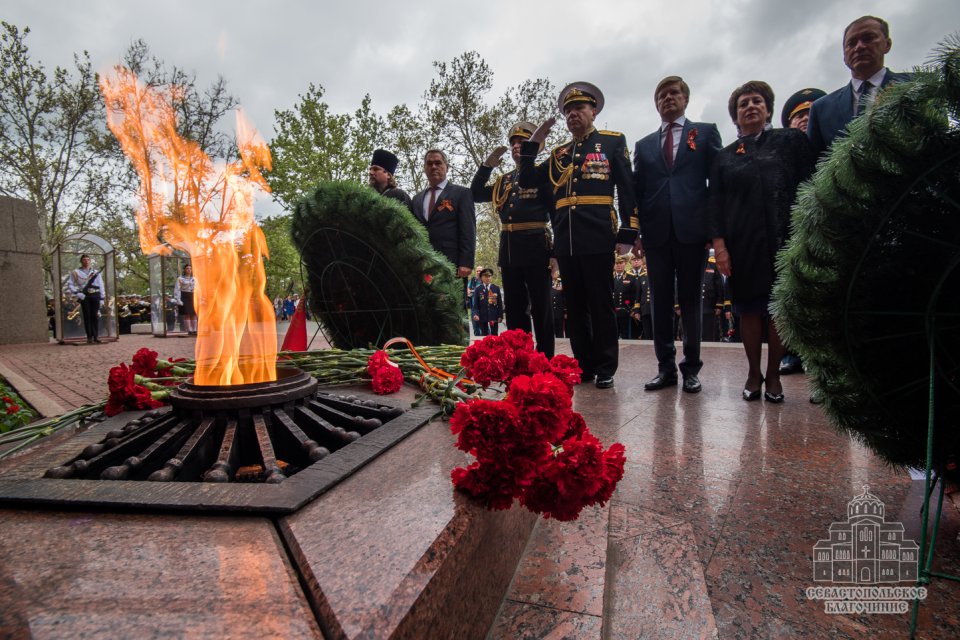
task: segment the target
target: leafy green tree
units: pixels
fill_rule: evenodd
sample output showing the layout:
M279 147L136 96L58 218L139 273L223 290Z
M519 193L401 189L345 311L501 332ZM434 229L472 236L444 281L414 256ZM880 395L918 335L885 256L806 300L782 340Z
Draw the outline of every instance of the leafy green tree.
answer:
M390 150L398 157L399 165L395 177L399 185L413 195L426 187L426 179L423 173L423 158L429 146L429 135L426 124L421 114L412 112L406 104L394 106L387 115L383 136L382 146Z
M436 146L444 150L450 159L450 178L462 184L469 184L478 167L495 147L509 144L505 137L508 129L518 121L525 120L538 124L555 112L556 90L548 79L527 80L515 87L510 87L497 99L489 95L493 86L493 71L476 51L468 51L448 62L433 62L437 75L425 93L421 111L426 133ZM499 241L500 222L491 204L477 205L477 245L476 262L485 266L496 264ZM566 131L556 127L548 142L558 145ZM512 169L509 154L503 163Z
M228 91L227 82L221 75L203 90L198 85L196 72L186 70L176 65L167 63L151 54L148 45L141 39L137 39L129 46L123 57L123 65L137 75L139 80L148 86L166 90L177 117L177 131L179 135L197 143L202 151L210 157L231 160L238 157L237 146L233 136L219 126L222 118L238 106L238 100Z
M266 294L272 300L277 296L285 296L290 293L303 291L303 284L300 267L300 254L291 239L291 215L284 214L266 218L258 222L266 238L269 251L269 260L265 261L266 281Z
M56 67L50 76L42 65L31 62L26 40L31 30L0 21L0 194L31 201L37 207L45 267L49 270L49 257L53 249L67 234L90 228L103 211L117 211L124 195L122 171L110 149L113 143L105 125L105 111L89 56L86 52L74 56L74 65L70 70Z
M277 136L269 143L273 156L273 169L265 174L276 201L290 209L321 181L364 181L374 146L381 135L383 120L372 111L370 96L366 95L354 115L333 113L323 99L324 87L310 83L306 92L292 110L275 111Z

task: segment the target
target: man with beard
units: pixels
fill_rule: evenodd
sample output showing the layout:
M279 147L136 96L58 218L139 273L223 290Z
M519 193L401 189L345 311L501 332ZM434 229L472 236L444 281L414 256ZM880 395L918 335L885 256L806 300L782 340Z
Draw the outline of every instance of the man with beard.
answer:
M543 184L535 188L522 188L517 184L517 168L497 178L492 186L486 185L493 170L499 164L508 147L500 146L495 149L478 169L470 187L475 202L492 202L501 222L501 230L498 263L501 268L507 330L520 329L535 333L537 350L552 358L554 354L554 332L551 301L551 273L549 261L551 256L551 242L548 230L549 212L553 210L554 200L551 188ZM515 164L519 166L521 144L530 138L536 127L528 122L519 122L508 131L508 140Z
M405 191L399 188L394 177L395 172L398 165L398 158L392 153L383 149L378 149L374 151L368 173L368 184L381 195L398 200L413 212L412 198Z
M552 222L555 238L554 248L562 275L567 306L567 329L573 353L582 368L582 381L596 380L597 389L612 388L618 364L618 337L616 317L613 306L613 280L614 252L624 255L631 252L639 227L632 184L629 153L624 135L618 132L597 130L592 124L604 105L603 93L592 83L576 82L564 87L557 104L574 139L554 149L544 163L535 166L535 158L557 118L550 118L522 145L518 180L521 188L551 187L556 199ZM619 203L619 230L614 202L615 188Z

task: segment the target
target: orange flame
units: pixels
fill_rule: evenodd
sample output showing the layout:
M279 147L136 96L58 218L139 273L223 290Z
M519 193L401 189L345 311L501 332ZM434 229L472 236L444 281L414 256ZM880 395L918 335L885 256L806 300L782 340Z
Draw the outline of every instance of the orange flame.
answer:
M196 142L179 137L176 130L176 116L168 95L140 83L135 74L119 66L112 77L103 76L100 82L107 106L108 125L140 177L138 220L140 247L145 253L165 252L164 242L189 252L196 282L195 297L199 321L194 384L204 385L234 385L275 380L277 343L274 310L264 293L265 281L263 258L269 257L264 235L254 221L253 206L256 190L270 191L260 168L271 169L271 156L266 143L238 110L237 117L237 137L240 160L217 168Z

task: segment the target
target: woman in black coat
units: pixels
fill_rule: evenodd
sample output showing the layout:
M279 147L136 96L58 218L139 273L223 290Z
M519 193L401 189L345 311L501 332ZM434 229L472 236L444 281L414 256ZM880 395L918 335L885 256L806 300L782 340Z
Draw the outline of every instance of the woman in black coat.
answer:
M785 244L789 232L790 212L799 184L811 175L815 162L814 152L806 136L797 129L771 129L774 97L769 85L760 81L751 81L736 89L730 97L728 110L740 133L739 139L718 154L711 171L708 222L718 269L728 277L734 312L740 315L740 329L749 367L747 379L742 395L745 400L758 400L765 381L764 396L768 402L781 403L784 398L779 376L779 364L785 350L768 309L772 287L775 279L775 255ZM768 357L765 376L760 372L763 325L768 331Z

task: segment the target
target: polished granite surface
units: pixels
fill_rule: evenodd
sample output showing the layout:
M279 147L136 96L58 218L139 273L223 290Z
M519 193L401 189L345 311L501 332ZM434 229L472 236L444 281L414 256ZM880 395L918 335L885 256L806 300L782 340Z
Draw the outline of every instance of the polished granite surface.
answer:
M823 603L806 599L804 590L813 583L812 548L835 521L846 521L846 504L866 486L887 505L887 521L903 521L907 537L919 541L919 512L923 488L906 473L892 469L850 437L835 432L818 406L810 404L803 375L783 376L786 403L746 402L739 398L747 367L740 345L704 345L701 394L685 394L677 387L646 393L642 385L657 373L651 344L621 342L620 367L613 390L577 387L574 406L606 445L618 440L626 446L626 473L608 506L586 511L577 523L539 522L491 634L496 638L908 638L909 615L826 615ZM960 638L960 584L936 580L921 611L918 638ZM948 500L937 549L939 571L960 574L960 516Z

